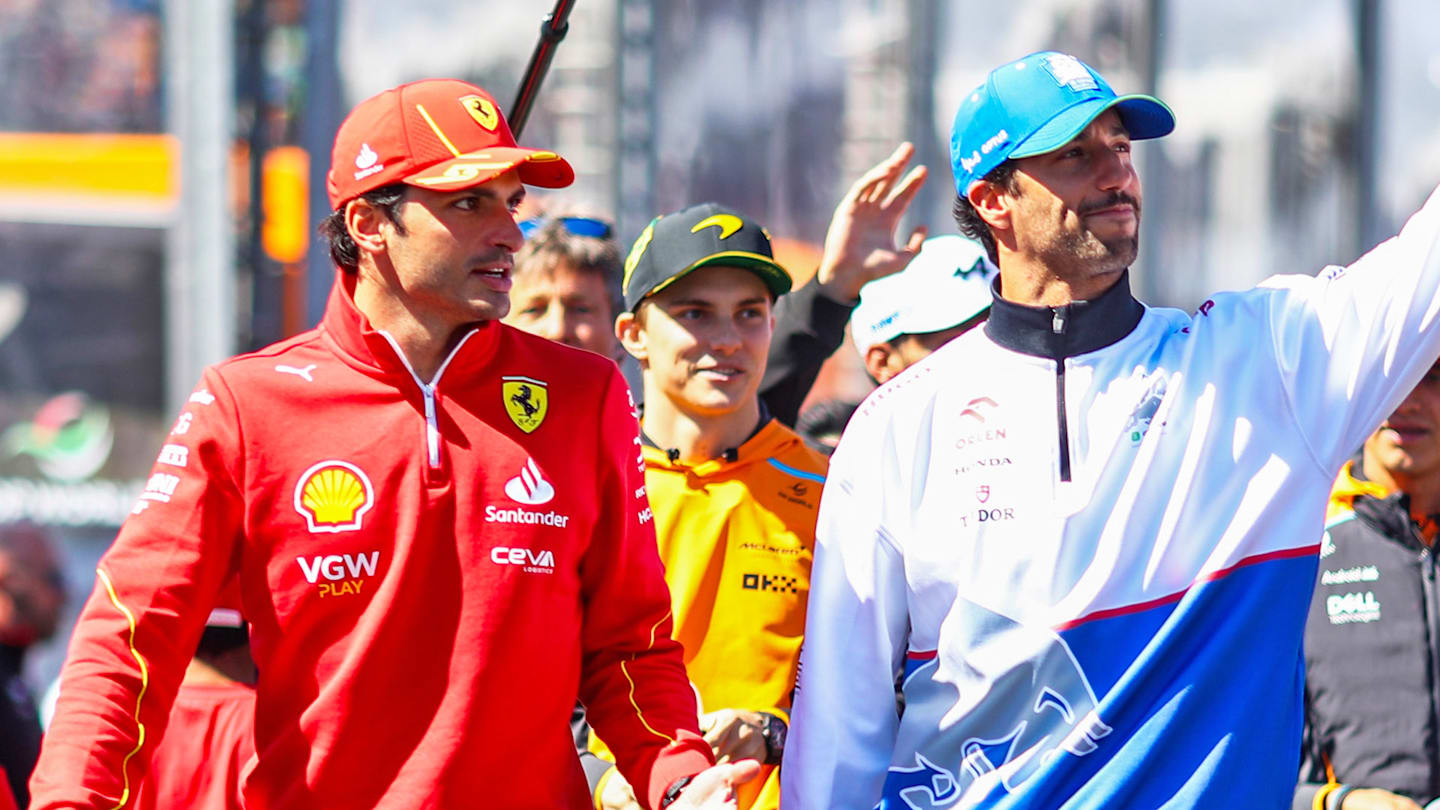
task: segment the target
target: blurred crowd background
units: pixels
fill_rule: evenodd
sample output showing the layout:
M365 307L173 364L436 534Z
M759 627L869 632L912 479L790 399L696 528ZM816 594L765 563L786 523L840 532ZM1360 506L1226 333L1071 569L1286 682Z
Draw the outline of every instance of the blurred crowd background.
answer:
M801 282L812 273L832 208L851 180L906 139L933 172L910 215L936 234L954 232L947 135L958 100L994 65L1044 47L1070 51L1103 71L1120 91L1154 92L1175 108L1176 134L1138 147L1145 197L1144 236L1133 285L1149 303L1194 308L1210 290L1246 287L1275 272L1313 273L1327 263L1345 263L1400 226L1440 176L1440 5L1432 0L1013 0L1004 4L977 0L579 0L521 141L566 154L580 174L563 199L614 219L626 244L655 213L711 198L770 224L781 258ZM204 365L307 328L316 320L333 273L312 235L324 208L323 176L335 127L352 104L397 82L450 75L479 83L509 106L551 2L429 0L0 0L0 521L27 520L49 526L62 541L73 614L92 582L94 563L133 503L173 414ZM841 348L811 396L861 396L870 386L852 351ZM47 683L58 670L65 632L32 658L33 682Z

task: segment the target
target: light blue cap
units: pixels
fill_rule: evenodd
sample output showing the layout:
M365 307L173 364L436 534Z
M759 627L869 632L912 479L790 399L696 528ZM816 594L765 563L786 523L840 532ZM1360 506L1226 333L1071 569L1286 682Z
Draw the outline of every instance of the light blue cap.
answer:
M1159 99L1139 94L1118 96L1099 73L1073 56L1044 50L992 70L984 83L967 95L957 111L951 135L951 160L958 194L964 195L971 186L1006 160L1049 153L1071 141L1100 114L1115 107L1133 140L1161 137L1175 129L1174 113Z

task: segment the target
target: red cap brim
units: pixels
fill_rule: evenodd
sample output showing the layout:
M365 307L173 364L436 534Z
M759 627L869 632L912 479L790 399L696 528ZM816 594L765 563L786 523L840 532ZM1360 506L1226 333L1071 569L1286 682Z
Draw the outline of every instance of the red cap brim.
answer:
M515 147L495 147L480 151L461 155L405 177L404 182L418 187L441 191L452 191L468 188L485 183L512 169L518 169L520 180L525 184L548 188L568 187L574 180L574 170L566 160L553 152Z

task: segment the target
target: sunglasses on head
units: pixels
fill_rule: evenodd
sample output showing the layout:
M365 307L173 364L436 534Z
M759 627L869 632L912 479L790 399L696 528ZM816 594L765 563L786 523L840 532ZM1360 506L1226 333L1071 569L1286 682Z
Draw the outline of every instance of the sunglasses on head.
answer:
M556 218L544 217L537 217L520 221L519 226L525 239L530 239L534 233L551 221L558 221L570 233L577 236L600 238L609 238L612 233L612 227L608 222L588 217L569 216Z

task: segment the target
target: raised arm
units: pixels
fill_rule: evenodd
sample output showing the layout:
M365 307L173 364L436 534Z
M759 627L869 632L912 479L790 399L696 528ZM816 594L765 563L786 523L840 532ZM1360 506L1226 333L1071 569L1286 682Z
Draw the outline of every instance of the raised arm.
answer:
M898 225L925 179L927 169L920 165L904 171L915 151L910 143L902 143L895 151L855 181L835 209L826 236L822 261L812 282L781 298L776 307L776 328L760 393L775 419L793 427L800 409L826 359L842 344L846 325L864 284L902 270L919 251L927 232L923 226L914 228L903 245L896 245Z
M1440 194L1438 189L1395 237L1385 241L1347 267L1330 267L1317 278L1278 275L1260 286L1269 289L1268 316L1283 383L1300 427L1324 472L1332 474L1418 382L1440 352Z

